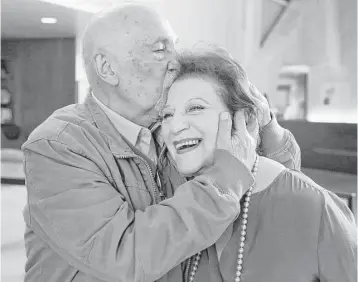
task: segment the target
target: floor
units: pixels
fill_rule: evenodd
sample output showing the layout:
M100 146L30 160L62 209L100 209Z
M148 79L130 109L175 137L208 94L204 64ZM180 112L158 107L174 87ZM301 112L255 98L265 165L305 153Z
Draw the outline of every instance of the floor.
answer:
M26 259L23 240L24 228L24 223L22 215L22 210L26 203L26 193L25 186L19 185L2 185L1 188L1 282L18 282L23 281L24 267Z

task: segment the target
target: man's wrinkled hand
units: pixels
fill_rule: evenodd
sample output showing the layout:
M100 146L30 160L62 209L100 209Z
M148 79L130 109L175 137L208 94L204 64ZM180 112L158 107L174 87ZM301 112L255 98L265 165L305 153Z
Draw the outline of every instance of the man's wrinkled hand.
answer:
M255 100L255 101L258 106L257 120L260 128L264 127L266 125L271 121L271 117L269 104L267 100L261 92L251 83L250 82L250 86L249 86L251 98Z
M244 163L249 170L251 170L255 161L256 155L256 144L254 140L247 130L245 118L244 110L239 110L235 115L234 120L235 126L235 130L232 134L232 121L229 113L225 112L221 113L220 117L218 133L217 140L217 149L223 149L228 151L234 156Z

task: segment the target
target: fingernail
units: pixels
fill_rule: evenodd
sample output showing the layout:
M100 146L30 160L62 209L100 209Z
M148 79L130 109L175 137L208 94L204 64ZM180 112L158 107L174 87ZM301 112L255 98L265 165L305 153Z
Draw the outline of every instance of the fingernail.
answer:
M227 112L225 112L220 115L221 120L228 120L229 118L229 113Z

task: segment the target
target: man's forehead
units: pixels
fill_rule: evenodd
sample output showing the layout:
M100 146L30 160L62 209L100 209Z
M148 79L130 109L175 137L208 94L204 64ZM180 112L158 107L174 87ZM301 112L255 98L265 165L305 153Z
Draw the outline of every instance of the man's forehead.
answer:
M169 22L168 20L164 20L164 26L168 33L169 37L171 37L172 40L176 43L178 41L178 37L177 35L172 28L172 27Z
M178 37L177 36L171 27L168 21L164 20L159 22L154 22L145 26L139 30L143 33L143 40L147 43L149 44L161 41L172 41L176 42Z

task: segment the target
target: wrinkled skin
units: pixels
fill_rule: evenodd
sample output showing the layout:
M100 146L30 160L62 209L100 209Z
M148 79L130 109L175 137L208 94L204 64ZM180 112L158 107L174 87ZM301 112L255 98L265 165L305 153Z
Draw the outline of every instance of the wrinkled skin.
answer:
M135 123L147 127L158 120L158 114L165 104L167 90L172 83L177 66L175 59L176 53L174 46L176 39L167 21L163 20L155 11L140 5L129 4L98 17L87 29L84 39L84 43L92 47L90 56L84 56L90 64L94 61L93 67L97 75L91 77L100 78L95 81L89 81L95 94L103 103L116 112ZM92 69L86 68L89 74ZM87 53L89 48L83 47Z

